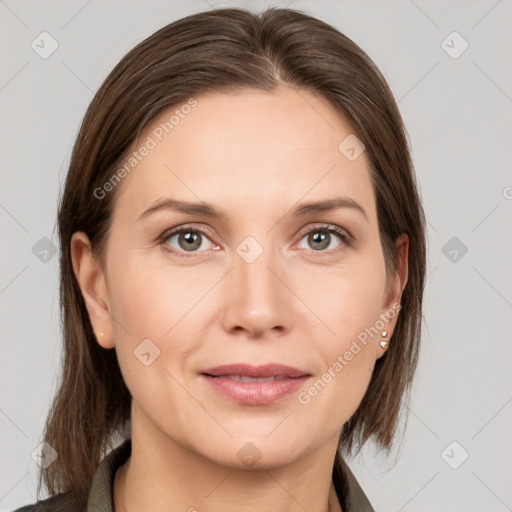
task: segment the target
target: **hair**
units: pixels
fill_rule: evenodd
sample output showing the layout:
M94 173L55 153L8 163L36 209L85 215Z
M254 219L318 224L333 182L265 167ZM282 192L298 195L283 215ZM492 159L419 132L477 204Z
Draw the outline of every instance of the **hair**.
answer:
M123 57L106 78L88 107L74 145L64 186L59 200L58 227L60 242L60 303L64 346L59 387L51 405L44 429L44 439L59 453L55 462L40 472L38 494L43 480L50 494L71 493L85 503L93 475L102 457L113 444L113 440L130 422L131 396L123 380L114 349L105 350L96 341L82 295L72 267L70 244L73 233L81 231L88 235L95 256L103 263L118 188L99 200L93 191L105 184L150 121L165 109L186 102L189 98L212 92L233 93L250 89L272 92L280 85L315 94L326 99L349 124L356 135L364 144L376 200L379 234L388 276L395 272L395 241L403 232L409 236L408 279L402 294L400 311L390 346L385 355L377 360L368 388L357 410L342 427L334 469L343 463L340 453L351 454L371 438L380 449L390 451L402 411L401 404L405 395L408 400L419 353L426 258L425 221L414 173L407 134L395 100L381 72L362 49L332 26L301 11L271 7L258 15L242 9L227 8L193 14L168 24L138 44Z

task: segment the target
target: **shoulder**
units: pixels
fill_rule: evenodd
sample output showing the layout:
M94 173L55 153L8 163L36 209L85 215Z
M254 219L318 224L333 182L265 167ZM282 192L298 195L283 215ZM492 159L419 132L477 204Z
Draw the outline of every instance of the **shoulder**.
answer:
M61 493L14 510L13 512L86 512L86 510L101 510L107 512L113 511L113 503L112 488L115 475L118 468L125 463L131 453L131 438L128 438L108 454L101 462L92 478L90 490L86 502L79 501L76 495L71 493Z
M338 496L343 512L376 512L347 463L338 451L335 461L333 472L333 478Z
M26 505L12 512L67 512L71 511L76 512L85 512L85 508L79 504L73 496L62 494L58 494L32 504Z

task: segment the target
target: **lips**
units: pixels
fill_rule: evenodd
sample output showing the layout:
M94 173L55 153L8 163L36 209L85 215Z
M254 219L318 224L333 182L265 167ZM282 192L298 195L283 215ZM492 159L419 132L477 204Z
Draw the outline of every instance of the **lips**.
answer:
M214 390L224 397L246 405L264 405L278 400L299 390L311 375L303 370L278 364L271 364L260 366L254 366L246 364L231 364L204 370L201 375Z

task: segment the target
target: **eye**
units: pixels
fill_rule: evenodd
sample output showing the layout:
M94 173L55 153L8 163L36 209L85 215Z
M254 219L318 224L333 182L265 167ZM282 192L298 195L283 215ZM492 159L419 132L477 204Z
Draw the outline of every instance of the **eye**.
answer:
M167 251L184 257L193 256L194 253L203 252L209 248L219 251L220 247L212 242L209 237L214 237L206 230L190 226L183 226L169 232L165 232L159 239L159 241ZM335 225L321 225L307 231L300 241L307 238L307 242L312 246L311 250L315 252L325 252L329 253L344 245L351 246L353 240L351 235L345 230ZM333 236L334 235L342 242L336 247L332 248Z
M181 256L188 256L184 253L204 252L199 250L201 248L208 249L208 243L216 250L218 250L218 246L214 245L208 238L209 233L207 231L193 227L185 226L164 234L160 241L166 250ZM176 238L174 242L172 240Z
M318 252L329 252L336 249L340 245L351 245L352 241L352 238L346 230L334 225L324 225L320 226L317 226L311 230L309 230L301 240L306 239L313 251ZM332 235L337 235L335 236L343 242L336 247L332 247L333 238Z

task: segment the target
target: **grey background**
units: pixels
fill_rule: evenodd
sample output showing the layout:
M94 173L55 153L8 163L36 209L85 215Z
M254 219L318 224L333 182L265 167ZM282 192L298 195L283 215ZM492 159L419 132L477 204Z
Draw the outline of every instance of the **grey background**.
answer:
M361 46L382 70L394 93L407 126L428 222L429 262L425 302L424 339L408 422L401 445L388 458L375 453L371 444L349 463L377 511L512 511L512 375L511 368L512 258L511 220L512 198L512 140L511 1L291 1L270 3L304 10L334 25ZM217 7L237 6L259 11L270 2L158 1L28 1L0 0L1 75L0 79L1 153L0 221L2 230L0 288L2 331L0 426L0 510L7 511L35 500L37 465L30 455L42 441L42 427L54 391L61 352L58 311L58 257L47 250L58 243L54 232L57 199L79 123L92 96L113 66L129 49L163 25L191 13ZM30 47L42 31L48 31L60 46L45 60ZM453 33L457 31L470 47L454 59L465 43Z

